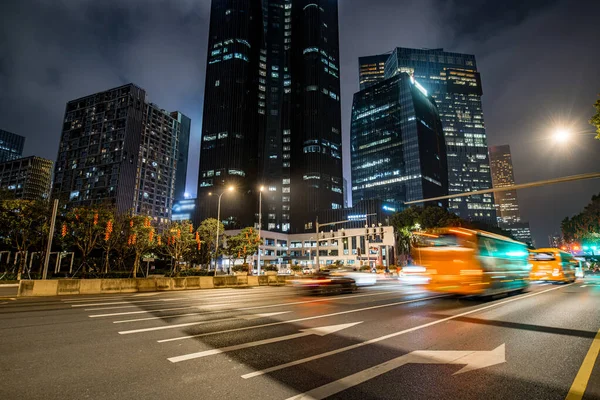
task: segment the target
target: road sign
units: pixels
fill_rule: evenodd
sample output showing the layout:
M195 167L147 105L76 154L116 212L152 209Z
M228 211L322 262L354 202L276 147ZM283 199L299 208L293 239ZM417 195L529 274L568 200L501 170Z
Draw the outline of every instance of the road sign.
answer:
M309 399L323 399L372 379L407 364L460 364L465 366L454 374L455 375L474 370L487 367L506 362L505 355L505 343L490 351L434 351L436 350L416 351L412 352L330 383L316 388L310 391L289 398L286 400Z
M247 348L289 340L312 335L324 336L353 326L363 322L359 322L336 325L306 329L302 329L299 333L262 340L236 345L193 353L167 359L173 363L174 363L208 356Z
M155 260L155 258L143 258L143 262L154 262Z

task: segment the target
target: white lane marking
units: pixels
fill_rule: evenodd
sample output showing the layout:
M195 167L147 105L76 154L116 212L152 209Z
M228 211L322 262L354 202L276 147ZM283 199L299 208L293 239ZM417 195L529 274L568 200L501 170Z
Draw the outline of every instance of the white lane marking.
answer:
M419 330L461 317L512 302L539 295L551 291L560 289L571 285L569 284L564 286L556 287L510 299L504 301L454 315L424 324L411 328L389 334L362 342L320 354L302 359L279 365L262 370L242 375L242 378L246 379L258 376L308 362L365 346L392 338Z
M167 290L158 292L145 292L139 293L135 292L129 293L123 293L118 295L112 296L108 294L96 297L69 297L65 299L61 299L62 302L67 303L71 303L84 302L94 300L125 299L131 297L166 295L210 296L216 294L222 294L246 292L252 292L257 293L279 291L286 291L287 287L278 287L270 286L268 287L246 289L225 288L221 289L197 289L179 290L175 291L171 290Z
M186 296L184 298L190 298L219 297L229 296L232 294L240 294L247 295L278 291L278 288L273 288L269 289L265 288L259 289L206 289L192 290L170 291L153 292L143 293L134 293L118 296L105 296L97 297L60 299L63 303L79 303L102 300L124 300L124 299L149 296L165 295ZM287 291L281 290L282 293Z
M168 298L170 299L148 300L140 300L126 301L118 302L104 303L82 304L71 304L71 307L84 307L101 306L105 305L124 304L131 304L135 303L136 304L141 303L156 302L182 301L181 300L183 299L179 298Z
M233 295L257 295L267 293L274 293L278 290L270 290L264 289L253 291L237 289L238 290L223 290L225 289L216 291L211 290L210 293L191 293L188 291L172 291L156 292L128 295L129 296L108 297L60 300L65 303L81 303L92 302L100 300L106 300L109 302L113 302L113 300L123 300L130 299L134 302L137 297L145 297L161 295L167 295L178 296L172 298L185 299L197 299L217 297L227 297Z
M193 297L179 298L156 300L145 300L148 302L155 301L153 302L164 301L177 301L181 303L185 303L196 302L200 300L223 300L223 298L238 300L246 298L250 299L257 296L262 296L259 298L263 299L276 297L277 298L281 298L282 296L278 294L267 296L263 293L257 293L251 294L247 294L232 296L231 294L227 295L220 296L204 297ZM111 310L118 309L136 308L138 306L134 304L130 305L124 306L123 305L107 307L100 307L85 309L85 311ZM140 301L133 301L131 302L122 302L126 304L137 303ZM87 304L85 305L78 305L78 307L90 306L94 306ZM110 303L113 304L122 304L120 303Z
M241 319L250 320L254 319L267 318L273 316L288 313L291 311L283 311L285 312L268 313L234 317L230 318L201 321L189 323L178 324L174 325L170 325L148 328L139 329L133 330L123 331L117 332L121 335L139 333L161 330L172 329L189 326L228 321Z
M266 324L247 327L237 328L216 332L212 332L195 335L185 336L161 340L157 340L160 343L187 339L199 337L234 332L244 330L248 330L261 328L304 321L329 317L334 316L347 314L393 306L398 305L435 299L448 296L446 295L439 296L427 297L405 301L397 302L351 310L327 314L284 321L275 322Z
M415 351L396 358L327 384L289 398L286 400L296 400L303 399L320 400L333 395L377 377L407 364L467 364L464 368L452 375L487 367L506 362L505 355L505 345L503 344L491 351Z
M175 357L167 358L173 363L175 363L222 353L253 347L290 340L312 335L323 336L334 333L341 330L346 329L361 323L362 321L358 322L335 325L305 329L301 329L299 333L262 340L225 347L198 352Z
M398 293L395 291L391 291L387 292L384 292L346 296L332 297L314 300L291 302L267 305L265 306L257 306L231 309L226 311L245 311L254 309L269 308L301 304L329 301L335 301L343 299L347 299L371 296L377 296L387 294ZM136 311L113 313L103 314L89 315L90 318L106 317L137 314L174 311L195 308L200 308L204 306L191 305L191 306L158 309L141 311ZM84 311L91 311L102 310L97 308L98 309L87 309ZM156 317L160 319L164 317Z
M181 317L186 316L201 315L209 313L240 311L245 311L257 309L270 308L301 304L327 301L328 300L336 300L341 299L383 295L383 294L398 293L396 292L380 292L382 293L366 294L347 296L343 296L335 298L330 298L315 300L281 303L262 306L256 306L223 310L210 311L206 312L188 313L158 317L153 317L125 320L115 321L112 323L125 323L160 319ZM159 312L194 308L191 306L189 307L181 307L150 311L142 311L121 313L94 315L90 315L91 318L96 317L121 315ZM218 306L227 305L228 304L222 304Z

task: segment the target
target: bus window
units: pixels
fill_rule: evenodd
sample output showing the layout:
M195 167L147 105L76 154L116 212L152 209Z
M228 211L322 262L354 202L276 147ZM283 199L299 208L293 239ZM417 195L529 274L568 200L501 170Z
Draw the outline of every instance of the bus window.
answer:
M550 252L534 252L536 253L531 253L530 260L537 261L554 261L555 259L554 253Z
M456 235L452 234L428 235L424 235L418 234L414 236L415 240L414 247L461 247L465 246L464 240Z

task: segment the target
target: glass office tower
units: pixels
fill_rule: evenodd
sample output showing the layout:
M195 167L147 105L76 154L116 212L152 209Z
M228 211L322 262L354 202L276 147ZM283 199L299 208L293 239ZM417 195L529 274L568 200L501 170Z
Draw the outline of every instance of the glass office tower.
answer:
M343 207L343 184L341 154L341 123L337 0L212 0L211 15L198 195L197 221L216 215L217 205L207 197L208 192L220 192L231 183L239 189L223 198L221 206L222 221L230 228L255 224L258 220L258 190L262 186L262 229L285 232L302 231L310 228L317 209Z
M435 101L419 83L406 73L402 73L371 86L355 94L352 111L351 140L352 184L353 202L378 198L395 209L402 209L403 202L447 195L448 191L446 149L444 143L442 126ZM435 202L436 205L446 206L445 202Z
M385 79L385 64L390 54L382 54L373 56L359 57L359 77L360 91Z
M21 157L23 152L25 137L0 129L0 162L8 161L17 159Z
M392 52L385 65L385 77L391 77L403 72L411 74L431 95L435 100L438 108L444 132L448 161L449 194L488 189L492 187L486 134L481 99L483 93L474 55L446 52L441 49L412 49L399 47ZM449 199L449 209L464 219L479 220L492 225L497 225L493 194L481 195Z

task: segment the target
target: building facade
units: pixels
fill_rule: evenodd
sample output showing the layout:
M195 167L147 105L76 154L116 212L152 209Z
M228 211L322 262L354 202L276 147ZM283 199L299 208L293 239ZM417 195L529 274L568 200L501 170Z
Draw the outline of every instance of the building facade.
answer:
M53 161L39 157L33 156L0 163L0 188L4 189L13 194L15 198L20 199L32 200L49 198L50 194Z
M529 224L521 220L516 190L507 190L495 193L495 204L498 223L499 227L509 231L515 239L528 243L532 242L531 234ZM493 187L498 188L513 186L515 183L512 159L511 153L509 145L489 146L489 153L491 170Z
M411 74L435 100L438 108L444 132L447 154L449 194L488 189L492 187L486 135L481 98L483 94L480 75L477 69L475 55L446 52L441 49L422 49L396 48L387 60L385 67L385 77L388 78L404 72ZM449 199L449 209L464 219L479 220L492 225L496 225L496 219L493 194L487 194Z
M183 200L186 199L186 187L190 136L191 130L191 119L180 112L176 111L169 115L179 123L174 125L179 127L178 140L178 154L174 194L175 201Z
M179 121L165 111L146 101L146 92L133 84L129 84L67 102L64 121L54 175L53 197L58 198L63 206L106 204L113 206L117 212L147 215L162 223L167 222L170 218L174 200L177 162L179 157L178 136L181 130Z
M383 81L385 78L385 64L390 54L382 54L373 56L359 57L359 83L361 91L376 83Z
M402 73L370 86L355 94L352 109L351 142L352 192L353 201L380 199L396 209L401 209L404 202L447 195L448 191L448 177L445 145L440 117L434 99L422 88L418 82L406 73Z
M25 137L0 129L0 162L8 161L17 159L22 157L23 150L25 141Z
M221 218L228 228L254 225L258 220L259 187L265 187L262 197L262 221L264 229L284 232L303 231L307 222L314 219L314 209L343 207L343 190L341 154L341 126L337 0L273 0L240 2L213 0L212 4L199 178L197 221L216 214L216 202L204 200L210 191L219 193L228 185L236 185L236 193L221 203Z
M500 146L490 146L489 151L493 188L499 188L513 186L515 183L511 153L509 145L502 145ZM495 200L496 212L499 225L505 225L521 221L517 197L517 193L515 189L495 193Z
M382 225L370 229L367 235L365 228L353 228L341 230L322 232L318 240L318 248L316 235L309 233L290 234L278 232L263 231L261 235L264 244L260 246L261 258L261 268L267 265L276 265L282 273L293 265L301 265L316 269L317 264L323 267L331 266L337 263L347 267L358 268L368 265L373 268L379 265L389 267L395 264L395 241L393 227ZM221 265L226 268L234 261L240 264L242 260L224 260ZM227 236L232 236L240 232L239 230L225 231ZM248 262L256 267L257 257L251 257Z
M217 215L217 205L214 197L209 198L209 193L221 193L227 186L234 185L236 189L235 193L223 199L221 206L221 217L228 227L239 227L253 225L258 209L258 178L261 165L265 109L259 106L259 94L263 103L267 100L266 84L259 83L259 64L264 65L266 59L261 53L264 41L263 2L258 0L235 1L231 0L212 0L211 6L202 127L196 213L196 222Z

